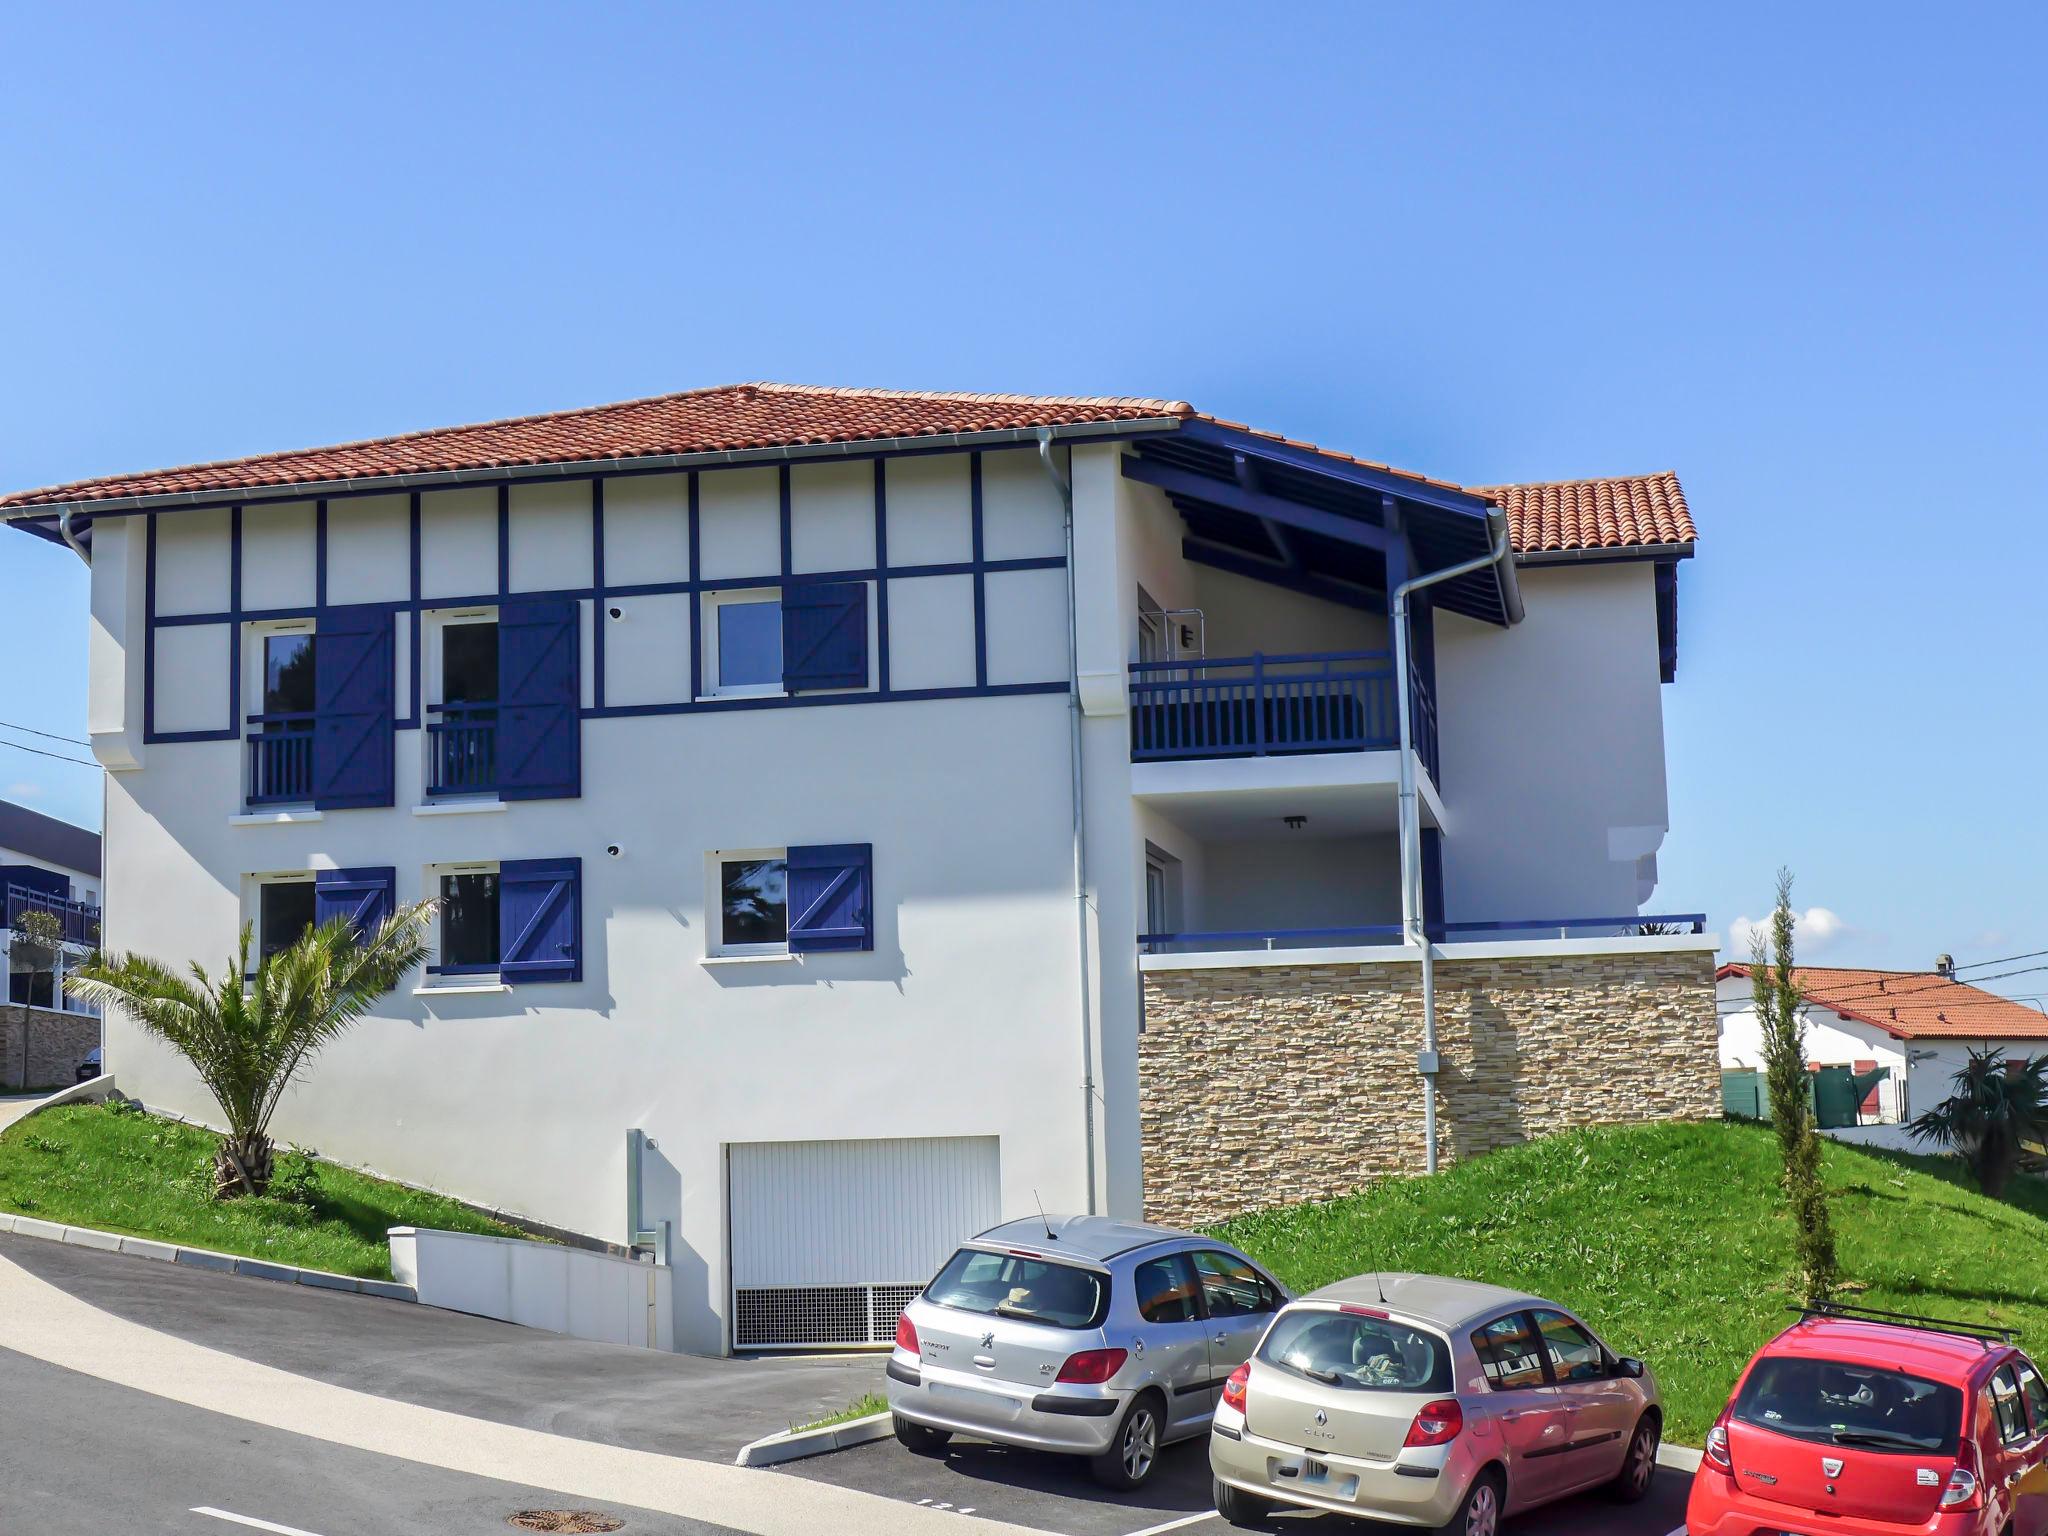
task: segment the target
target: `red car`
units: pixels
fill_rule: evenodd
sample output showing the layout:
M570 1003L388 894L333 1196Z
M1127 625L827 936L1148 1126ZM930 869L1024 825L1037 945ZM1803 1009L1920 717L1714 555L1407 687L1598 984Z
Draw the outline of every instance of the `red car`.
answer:
M1988 1333L1967 1325L1838 1306L1812 1307L1752 1359L1708 1438L1687 1509L1688 1536L2048 1536L2048 1456L2048 1382L2005 1332Z

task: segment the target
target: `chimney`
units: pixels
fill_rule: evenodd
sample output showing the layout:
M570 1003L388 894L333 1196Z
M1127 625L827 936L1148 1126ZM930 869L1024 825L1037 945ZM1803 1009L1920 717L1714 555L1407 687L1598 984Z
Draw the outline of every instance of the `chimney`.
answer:
M1954 980L1955 964L1951 955L1947 953L1942 953L1937 956L1935 967L1936 974L1946 979Z

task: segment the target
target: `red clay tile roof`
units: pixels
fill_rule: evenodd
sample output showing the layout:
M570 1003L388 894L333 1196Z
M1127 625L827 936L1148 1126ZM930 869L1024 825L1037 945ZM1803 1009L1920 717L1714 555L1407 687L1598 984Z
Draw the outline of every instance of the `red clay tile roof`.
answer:
M1693 543L1698 535L1676 473L1665 472L1652 475L1471 488L1501 505L1509 518L1513 545L1519 553Z
M2048 1016L2023 1004L1932 972L1886 971L1795 966L1793 975L1809 1002L1872 1025L1902 1039L2048 1039ZM1750 975L1749 965L1737 963L1720 966L1716 979Z
M1119 397L1037 396L815 387L762 382L709 388L599 406L57 485L0 496L0 513L57 505L379 479L394 476L732 451L1169 418L1197 419L1455 491L1464 487L1198 413L1186 401ZM1473 490L1507 509L1516 550L1527 552L1689 542L1697 536L1674 474Z

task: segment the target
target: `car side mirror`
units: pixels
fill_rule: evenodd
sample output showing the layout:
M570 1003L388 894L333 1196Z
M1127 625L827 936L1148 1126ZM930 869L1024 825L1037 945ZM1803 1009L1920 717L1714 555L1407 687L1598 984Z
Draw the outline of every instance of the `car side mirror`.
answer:
M1646 1368L1642 1360L1631 1357L1623 1357L1617 1361L1616 1374L1625 1378L1640 1379L1645 1375Z

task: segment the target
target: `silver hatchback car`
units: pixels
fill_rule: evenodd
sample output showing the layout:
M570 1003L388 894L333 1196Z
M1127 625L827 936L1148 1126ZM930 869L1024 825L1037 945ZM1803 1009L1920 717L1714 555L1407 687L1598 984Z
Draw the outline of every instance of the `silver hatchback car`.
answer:
M1639 1500L1650 1488L1659 1444L1662 1408L1655 1380L1641 1361L1616 1356L1574 1315L1541 1298L1489 1285L1429 1276L1389 1274L1345 1280L1294 1301L1278 1314L1250 1361L1230 1375L1209 1441L1217 1509L1232 1525L1253 1526L1278 1507L1305 1507L1466 1536L1495 1536L1503 1516L1587 1489L1604 1488L1623 1501Z
M1288 1293L1236 1248L1187 1233L1095 1216L1018 1220L984 1232L959 1249L902 1316L886 1374L895 1435L912 1452L936 1456L955 1434L1088 1458L1099 1482L1131 1489L1148 1480L1163 1444L1207 1431L1225 1381L1248 1357Z

